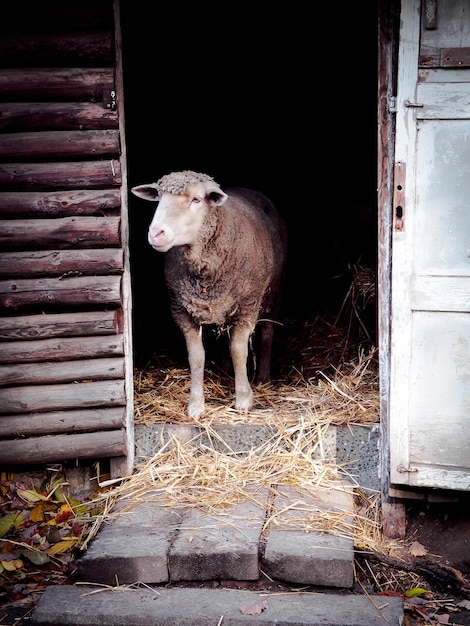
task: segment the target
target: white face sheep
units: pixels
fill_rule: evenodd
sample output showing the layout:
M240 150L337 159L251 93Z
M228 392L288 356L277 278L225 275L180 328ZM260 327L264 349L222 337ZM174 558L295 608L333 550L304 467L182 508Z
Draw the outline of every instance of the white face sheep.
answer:
M253 392L248 379L247 366L249 339L260 316L273 318L278 314L281 283L284 272L287 238L284 223L269 199L258 192L240 188L229 189L226 194L209 175L188 171L166 174L156 183L140 185L132 188L134 195L149 201L159 201L148 232L148 241L155 250L166 253L165 264L165 281L170 294L172 316L185 336L191 375L191 385L188 414L195 418L204 412L203 384L205 356L201 326L211 324L228 329L230 340L230 351L235 377L235 409L249 411L253 404ZM273 335L273 324L268 320L261 323L260 356L256 371L256 383L270 381L270 366Z

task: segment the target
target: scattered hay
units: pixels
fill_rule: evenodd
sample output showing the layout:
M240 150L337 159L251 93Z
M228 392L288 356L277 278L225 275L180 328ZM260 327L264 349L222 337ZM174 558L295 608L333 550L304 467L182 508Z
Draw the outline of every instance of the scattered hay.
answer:
M351 341L351 322L346 330L317 317L292 333L282 351L283 361L277 381L254 388L255 406L248 414L233 409L234 380L207 370L205 380L206 411L197 421L186 414L190 385L189 370L167 363L153 362L151 366L135 372L135 424L145 426L176 423L196 426L205 435L204 440L181 441L171 433L162 437L160 450L154 457L137 466L133 476L123 481L110 492L114 504L119 501L119 507L107 507L107 517L120 515L141 504L150 502L171 509L195 507L210 515L222 514L228 506L247 501L264 506L258 496L265 487L275 496L280 485L293 486L313 497L320 487L338 489L347 472L346 468L338 466L334 458L326 453L326 435L331 426L375 423L379 422L378 350L371 344L369 335L356 342ZM292 503L299 528L352 537L357 549L391 555L401 546L381 536L380 494L363 491L357 484L354 492L355 510L352 524L349 512L327 511L296 502ZM259 446L241 452L233 450L215 427L223 424L236 425L261 424L269 428L270 438ZM282 525L282 513L271 509L268 522ZM357 286L349 291L338 317L346 310L347 299L363 293ZM359 320L358 306L353 306L354 314Z
M213 368L206 372L204 390L207 410L201 420L206 424L276 423L280 420L287 425L294 425L299 421L317 424L339 425L353 423L369 424L379 422L379 398L378 353L363 318L370 302L375 302L375 270L359 265L352 267L351 282L338 313L332 322L325 316L317 315L301 323L287 319L275 335L277 344L275 352L282 356L274 366L279 372L274 382L254 388L255 406L247 415L233 409L234 382L228 375L219 376ZM134 388L135 424L148 426L157 423L195 423L186 414L190 385L189 369L175 366L163 358L154 356L148 367L135 372Z
M210 427L203 427L210 445L202 445L194 441L184 442L172 435L154 457L138 466L133 476L126 480L112 492L119 498L122 506L128 503L131 508L139 504L151 501L168 508L193 507L203 510L208 514L220 513L229 505L250 500L257 503L256 494L266 487L271 488L275 485L294 485L302 489L309 490L324 486L334 486L339 477L338 469L335 464L325 464L319 457L319 444L316 435L310 431L288 429L281 433L277 433L260 446L243 452L234 452L215 430Z
M370 424L379 422L379 400L376 349L372 347L367 354L360 353L357 359L342 364L338 367L329 366L317 370L315 377L305 378L300 370L294 370L288 379L254 387L255 399L254 407L248 414L233 409L234 393L232 381L211 371L206 372L205 383L206 410L200 421L205 424L247 424L260 423L277 426L280 421L287 427L300 423L335 425L358 423ZM136 372L134 384L135 390L135 424L149 426L153 424L173 422L195 424L194 420L186 415L190 386L190 376L188 368L166 367L154 367Z
M322 447L322 431L308 427L303 422L294 426L284 426L259 447L236 453L212 426L202 426L209 445L202 445L200 441L182 441L171 435L152 458L140 464L132 477L124 480L106 495L108 519L124 514L142 504L149 504L174 510L196 508L208 515L222 515L229 506L242 502L249 502L264 508L264 500L260 495L267 487L274 498L280 486L293 486L299 494L312 494L311 505L308 498L294 499L288 509L294 509L297 528L307 531L327 532L334 535L352 538L355 546L361 550L392 554L397 551L399 544L386 539L381 534L379 493L365 494L359 487L355 491L355 513L352 522L349 511L319 509L314 500L319 488L344 489L345 469L332 460L325 462ZM283 511L270 510L269 523L278 527L283 526ZM110 496L113 501L111 507L109 503Z
M114 497L120 500L116 515L145 502L154 502L163 508L196 507L209 514L219 514L227 506L248 500L256 503L258 490L267 487L275 494L278 485L290 485L312 493L320 487L336 488L347 473L347 468L339 467L332 456L327 454L326 434L331 426L378 423L379 419L379 397L377 348L370 344L369 336L359 342L351 342L351 325L346 330L319 317L296 330L284 347L280 375L275 382L255 387L255 405L248 414L233 409L234 380L210 370L206 372L205 383L206 410L198 420L186 416L190 385L190 370L161 362L135 372L135 424L146 426L175 423L196 426L205 434L209 445L201 445L200 439L183 442L170 434L169 439L162 436L161 448L155 456L137 467L134 475L113 490ZM381 532L379 494L364 493L359 487L356 491L354 524L335 513L306 508L297 519L298 528L319 530L353 537L355 546L361 549L391 554L397 545L383 538ZM241 452L232 450L215 428L222 424L241 425L263 424L274 434L259 447ZM347 298L361 291L350 289ZM273 521L282 524L280 516Z

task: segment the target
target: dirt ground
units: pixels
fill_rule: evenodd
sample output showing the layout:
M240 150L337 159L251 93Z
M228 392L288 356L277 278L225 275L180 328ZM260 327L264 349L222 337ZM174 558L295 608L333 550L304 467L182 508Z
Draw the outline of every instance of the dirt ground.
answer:
M437 503L421 502L407 505L407 538L411 540L414 536L425 547L430 555L434 555L439 562L457 569L466 577L470 579L470 499L467 495L458 501Z
M421 580L416 586L423 586L429 593L404 600L408 626L415 626L426 624L470 625L470 496L466 493L458 498L454 494L448 501L432 502L425 500L406 500L406 545L416 545L416 556L409 559L414 576L419 575Z

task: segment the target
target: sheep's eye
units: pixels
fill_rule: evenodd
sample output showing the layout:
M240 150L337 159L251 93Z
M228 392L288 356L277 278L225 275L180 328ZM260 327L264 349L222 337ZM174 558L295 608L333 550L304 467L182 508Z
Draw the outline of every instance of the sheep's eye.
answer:
M193 203L199 203L201 202L201 198L199 197L194 197L192 200Z

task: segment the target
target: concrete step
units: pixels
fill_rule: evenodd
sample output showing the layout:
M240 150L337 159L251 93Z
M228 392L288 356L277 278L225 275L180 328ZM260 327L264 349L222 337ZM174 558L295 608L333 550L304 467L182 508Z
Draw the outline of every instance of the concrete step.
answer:
M338 525L345 529L353 529L353 509L352 490L349 484L339 481L333 488L318 487L314 492L281 485L272 490L264 488L254 489L250 500L226 507L223 512L209 515L196 508L167 509L151 502L146 502L118 515L114 520L104 524L78 563L80 577L83 581L110 585L140 583L157 584L172 581L243 580L250 581L259 579L260 569L270 577L287 582L332 587L351 588L354 581L354 556L352 536L340 536L301 527L310 511L338 519Z
M221 512L209 514L192 507L167 508L157 501L146 501L125 511L123 502L117 515L103 525L79 562L79 582L70 586L48 586L31 617L32 626L226 626L276 624L283 626L397 626L405 623L402 598L365 595L354 592L353 508L351 483L343 481L329 488L320 487L314 491L284 485L254 486L247 500L227 507ZM300 589L278 592L286 585L277 585L276 591L258 591L263 588L260 572L274 580L315 589L315 592ZM333 533L320 532L318 521L323 517L338 520ZM228 588L216 581L227 581L232 588L237 580L244 589ZM306 527L309 511L321 516Z
M31 618L32 626L217 626L238 626L272 624L286 626L398 626L404 623L404 613L401 598L389 597L333 593L293 593L265 595L257 592L230 589L172 588L133 588L98 590L94 586L48 586Z
M224 453L228 451L240 454L265 444L278 434L271 428L260 423L240 425L221 424L210 426L217 435L209 440L206 429L195 425L173 423L171 424L156 424L148 426L135 426L135 453L137 462L147 461L160 451L163 446L167 446L171 438L201 446L212 447ZM380 490L379 469L380 462L379 453L379 441L380 437L379 424L348 424L340 426L330 425L327 431L322 433L322 447L316 450L316 455L320 454L325 462L335 461L337 465L346 467L348 473L363 490Z

